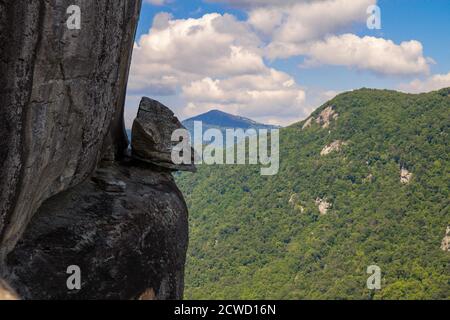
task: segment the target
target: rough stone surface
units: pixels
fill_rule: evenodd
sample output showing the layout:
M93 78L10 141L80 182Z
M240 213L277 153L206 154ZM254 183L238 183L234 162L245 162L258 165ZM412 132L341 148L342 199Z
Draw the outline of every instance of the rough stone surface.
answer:
M100 158L106 156L111 158L111 153L120 154L127 146L127 139L124 131L122 114L132 47L141 4L141 0L110 1L104 0L77 2L81 10L81 30L69 30L66 23L69 16L66 12L68 7L74 4L72 0L26 1L1 0L0 5L0 124L0 151L0 273L6 255L14 247L32 216L46 199L82 182L91 174Z
M81 11L81 30L67 29L67 8L75 3L70 0L28 1L0 0L0 153L0 275L23 299L177 299L182 298L188 225L186 204L174 182L169 169L127 156L128 141L124 128L123 113L125 94L134 37L142 0L112 0L78 1ZM68 277L67 268L74 264L81 268L81 290L69 291L66 285ZM174 127L169 123L160 123L152 134L165 141L168 131ZM153 108L140 123L146 129L159 115ZM2 284L0 295L14 291Z
M190 146L191 153L191 162L187 164L175 164L172 160L172 151L179 142L172 142L172 135L175 130L182 129L188 134L188 132L182 125L171 110L157 101L144 97L141 101L137 117L133 123L132 134L132 155L137 158L166 168L177 170L195 171L194 158L194 152Z
M124 189L111 190L109 184L101 182L97 175L72 189L61 193L45 201L30 223L26 231L14 250L8 255L7 262L10 272L8 280L24 299L137 299L150 296L150 291L154 292L154 299L180 299L183 295L183 280L185 259L188 241L187 209L183 197L175 184L171 174L135 160L126 160L100 169L100 176L108 175L108 183L126 183ZM68 277L67 268L72 265L78 265L81 270L81 290L68 290L66 283Z

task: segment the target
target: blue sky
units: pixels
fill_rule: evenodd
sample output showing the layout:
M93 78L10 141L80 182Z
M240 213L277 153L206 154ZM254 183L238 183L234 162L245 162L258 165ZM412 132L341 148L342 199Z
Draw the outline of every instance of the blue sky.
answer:
M166 103L181 119L212 109L248 116L260 121L285 125L303 119L315 108L338 93L362 87L385 88L413 92L429 91L450 85L450 0L320 0L313 3L307 0L144 0L136 41L135 51L132 64L126 110L128 127L134 116L140 97L146 95ZM375 3L381 9L381 30L369 30L366 25L367 17L366 8Z

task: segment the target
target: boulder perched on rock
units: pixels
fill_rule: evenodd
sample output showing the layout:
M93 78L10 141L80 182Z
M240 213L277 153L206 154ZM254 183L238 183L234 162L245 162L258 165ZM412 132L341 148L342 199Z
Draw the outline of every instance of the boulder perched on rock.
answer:
M172 160L172 153L173 149L180 141L172 141L172 134L179 129L184 129L187 136L188 133L170 109L157 101L144 97L141 101L137 117L133 123L132 134L132 153L133 157L149 162L161 167L177 170L195 171L194 158L194 150L190 147L191 154L189 158L191 159L190 163L182 164L175 164Z

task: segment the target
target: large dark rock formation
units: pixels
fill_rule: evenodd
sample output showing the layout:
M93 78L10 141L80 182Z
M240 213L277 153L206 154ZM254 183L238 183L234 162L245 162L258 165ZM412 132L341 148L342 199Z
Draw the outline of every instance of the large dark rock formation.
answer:
M156 299L176 299L182 297L183 287L183 274L187 241L187 210L182 196L178 191L171 174L150 165L132 160L125 160L119 163L98 169L92 178L70 190L57 195L44 203L33 218L23 237L8 258L11 284L18 289L20 296L24 298L55 299L138 299L145 291L153 289ZM81 272L81 290L68 291L66 284L68 276L67 268L72 265L80 266Z
M126 157L128 143L123 122L123 108L134 37L142 0L114 0L78 1L81 12L81 30L67 28L67 8L74 3L70 0L28 1L0 0L0 270L0 277L7 279L14 289L25 298L114 298L133 299L142 294L156 298L182 298L184 261L187 244L187 213L184 201L167 170ZM68 265L79 265L82 271L82 290L69 291L66 286Z

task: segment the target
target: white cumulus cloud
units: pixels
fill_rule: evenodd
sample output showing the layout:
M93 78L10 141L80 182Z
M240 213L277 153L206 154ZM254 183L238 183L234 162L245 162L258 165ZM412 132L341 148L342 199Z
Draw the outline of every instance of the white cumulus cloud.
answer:
M293 77L270 66L268 61L293 57L304 57L303 67L313 67L319 65L343 66L389 76L428 75L432 60L424 56L422 43L415 40L405 41L398 44L388 39L367 36L361 37L349 32L355 24L365 24L368 17L367 9L370 5L377 4L376 0L206 0L210 2L219 2L242 8L248 13L248 20L242 21L230 14L209 13L199 18L175 19L170 13L159 13L154 18L152 28L135 43L130 75L128 101L133 102L141 95L175 97L179 103L177 114L182 117L194 115L214 108L254 118L260 121L287 123L306 117L311 109L311 102L324 102L326 90L306 88L299 85ZM407 85L411 88L432 87L446 81L448 74L425 80L417 80ZM170 0L145 0L155 5L166 5ZM306 96L306 90L312 93Z
M297 56L305 56L309 65L334 65L352 67L386 75L403 75L426 74L429 70L430 59L424 57L422 44L416 40L408 41L397 44L390 40L373 37L361 37L344 31L356 23L365 23L368 17L367 8L377 3L377 0L325 0L321 1L301 1L291 4L262 6L249 10L249 17L248 22L254 28L270 39L266 49L266 56L271 59L286 58Z
M186 111L189 115L193 115L210 110L211 108L218 109L236 114L242 114L259 120L268 121L275 116L281 124L305 115L305 91L300 88L288 74L271 69L268 69L264 72L257 75L244 75L221 80L208 78L193 82L183 87L183 94L186 100L190 102Z
M265 67L264 62L258 47L260 43L258 38L250 32L245 24L238 21L231 15L209 14L197 19L187 19L173 20L168 13L160 13L154 19L154 23L148 34L143 35L135 46L131 71L130 90L138 90L146 88L153 92L169 93L174 91L178 85L207 76L224 77L234 75L260 73Z
M407 84L400 85L400 89L403 91L413 93L419 93L432 91L437 90L448 87L450 87L450 72L446 74L439 74L433 75L423 80L418 79L414 80Z
M366 12L368 7L376 3L376 0L324 0L322 1L305 1L295 2L293 5L261 7L250 10L249 15L249 23L255 28L271 36L272 42L275 46L285 44L300 44L308 41L321 39L324 35L334 34L342 29L350 26L355 22L365 22L368 16ZM283 56L283 52L273 52L276 58L278 55Z
M209 14L197 19L174 19L170 14L161 13L155 16L152 28L135 45L129 83L129 96L136 95L140 92L151 95L163 96L178 95L183 98L187 107L182 110L181 115L186 116L194 115L213 108L235 113L261 120L276 112L279 118L295 117L297 120L302 111L305 93L291 76L267 66L263 57L264 52L261 41L246 22L239 21L232 15Z
M385 75L398 75L427 74L429 71L429 64L431 61L423 56L423 48L421 43L415 40L403 42L398 45L392 41L369 36L361 37L351 34L345 34L338 36L332 36L327 38L323 41L319 41L295 48L299 53L305 54L309 57L305 64L308 65L320 64L337 65L345 66L368 70Z
M283 6L297 3L302 2L308 2L312 0L206 0L206 2L215 3L221 3L230 5L235 7L248 8L266 6ZM315 0L318 1L324 1L322 0Z

